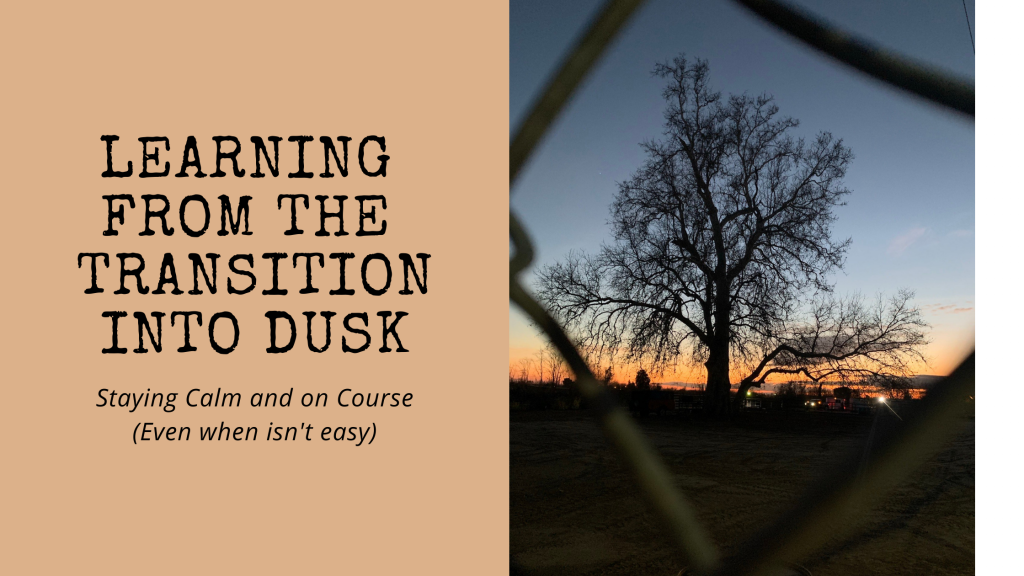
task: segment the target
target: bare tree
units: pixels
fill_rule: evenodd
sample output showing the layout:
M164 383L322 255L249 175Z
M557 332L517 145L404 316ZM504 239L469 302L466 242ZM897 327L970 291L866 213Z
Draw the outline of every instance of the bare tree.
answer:
M661 371L681 358L706 366L705 406L718 414L729 411L730 370L747 368L740 387L758 386L771 374L786 372L838 376L861 370L904 370L924 339L919 311L909 306L910 293L903 292L872 316L857 297L845 302L833 297L829 275L842 267L850 239L833 240L831 227L848 191L842 182L853 153L829 133L821 132L809 143L790 134L799 122L780 115L771 95L732 95L726 98L710 89L708 63L679 57L655 68L654 74L667 80L664 138L642 144L648 159L620 188L611 208L612 241L593 256L573 252L565 261L539 271L539 296L590 353L624 357Z
M791 326L780 324L775 337L767 339L761 349L767 352L759 362L745 371L748 375L740 381L739 396L752 386L760 386L771 374L801 374L818 384L817 395L821 395L823 382L828 379L874 383L900 394L908 387L913 365L926 362L919 349L927 343L923 332L927 328L918 309L909 305L914 293L902 290L887 300L881 294L869 305L858 294L844 301L827 295L813 300L809 313Z
M568 367L561 355L551 343L546 346L550 365L549 372L552 384L562 384L568 373Z
M613 382L613 370L610 365L604 368L603 374L601 378L601 382L606 386L610 386Z
M536 355L538 359L539 372L538 377L538 384L545 384L544 373L545 359L548 355L548 351L546 347L542 347L536 351Z
M518 362L519 374L519 381L522 383L529 383L530 379L530 374L532 370L532 364L531 360L527 358L523 358Z

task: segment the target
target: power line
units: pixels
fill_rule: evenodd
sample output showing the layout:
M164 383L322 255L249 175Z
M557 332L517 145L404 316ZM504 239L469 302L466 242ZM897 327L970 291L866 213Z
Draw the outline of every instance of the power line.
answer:
M976 52L972 29L968 12L966 5L966 0L962 0L963 5L964 9L972 45L972 52Z

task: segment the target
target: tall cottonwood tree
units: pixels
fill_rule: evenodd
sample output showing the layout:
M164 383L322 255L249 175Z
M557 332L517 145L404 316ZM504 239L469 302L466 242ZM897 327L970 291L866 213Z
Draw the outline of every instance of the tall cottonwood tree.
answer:
M539 296L591 354L612 353L662 370L682 357L707 367L705 406L718 414L729 411L730 373L739 373L740 395L774 373L802 374L812 379L905 375L912 363L920 360L925 326L907 291L868 305L862 298L836 299L828 276L842 267L850 239L832 239L835 210L850 192L842 183L853 153L826 131L807 142L790 134L799 122L781 115L771 95L723 95L710 89L707 61L688 62L683 56L656 67L654 73L668 82L663 94L666 102L664 138L642 144L648 159L620 188L610 210L613 239L595 255L572 253L563 262L543 268L539 274Z

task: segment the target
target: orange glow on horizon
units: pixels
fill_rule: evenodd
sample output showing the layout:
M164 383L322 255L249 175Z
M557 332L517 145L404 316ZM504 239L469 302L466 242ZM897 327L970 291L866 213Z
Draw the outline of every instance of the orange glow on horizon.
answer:
M912 367L911 373L916 376L924 375L945 376L951 373L970 352L973 346L973 334L963 342L954 342L930 343L925 350L925 356L930 361L926 364L920 363ZM537 379L539 375L539 359L540 341L538 337L538 343L536 348L509 346L509 366L510 376L518 377L525 371L530 379ZM652 383L658 384L673 383L702 384L706 382L706 373L703 366L689 366L681 364L677 369L658 374L650 373ZM634 364L621 364L613 367L613 382L624 383L633 381L639 366ZM803 380L799 374L795 376L780 374L767 378L767 384L778 384L793 380ZM729 376L734 385L746 375L737 370L733 370ZM550 358L545 357L545 380L550 369Z
M947 376L970 354L974 347L974 303L973 298L926 303L921 306L922 313L929 326L928 335L929 342L921 350L927 362L911 366L911 373L916 376ZM522 373L522 363L537 363L539 350L544 347L546 341L533 329L526 331L514 312L510 305L509 361L510 373ZM706 372L703 366L691 366L681 363L676 369L660 374L649 374L653 383L663 384L672 382L702 384L706 382ZM613 368L614 381L624 383L634 380L639 365L618 365ZM787 375L778 375L769 379L768 383L777 383L800 379ZM748 374L733 369L731 380L734 384ZM529 371L531 379L539 375L536 365Z

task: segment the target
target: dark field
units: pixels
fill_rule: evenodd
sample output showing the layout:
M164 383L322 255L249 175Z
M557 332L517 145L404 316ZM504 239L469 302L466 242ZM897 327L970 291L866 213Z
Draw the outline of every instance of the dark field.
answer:
M676 575L684 564L660 532L661 526L587 411L512 412L510 428L510 547L513 560L528 575ZM698 511L700 519L727 554L729 544L743 538L785 509L811 481L824 474L832 463L857 451L868 432L872 418L830 414L798 414L743 419L732 423L649 418L639 422ZM957 575L974 574L974 418L964 418L963 432L876 507L858 534L844 540L834 539L826 549L802 562L814 575Z

